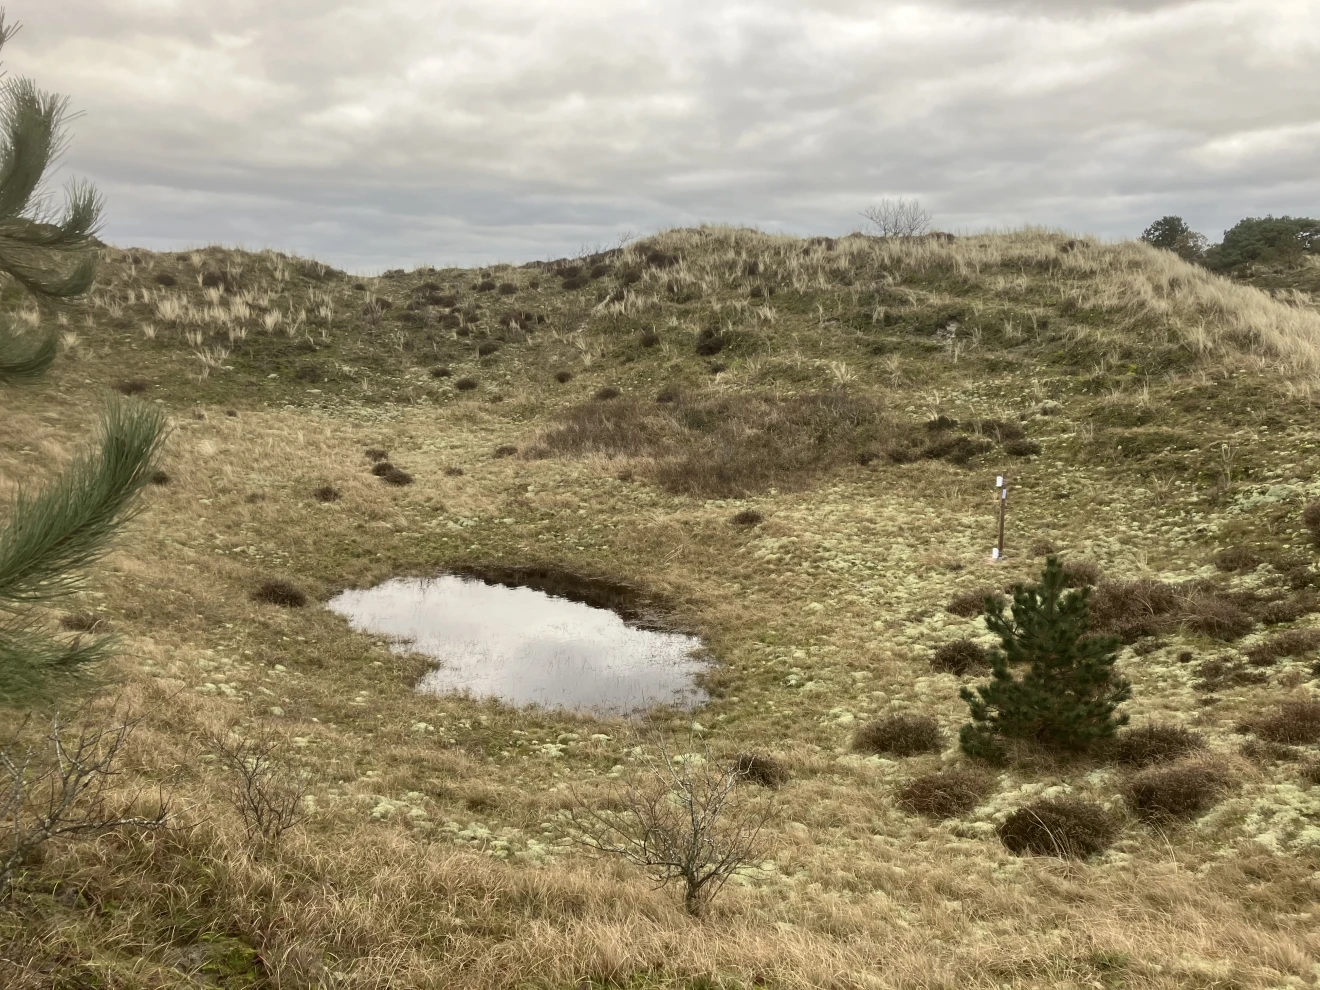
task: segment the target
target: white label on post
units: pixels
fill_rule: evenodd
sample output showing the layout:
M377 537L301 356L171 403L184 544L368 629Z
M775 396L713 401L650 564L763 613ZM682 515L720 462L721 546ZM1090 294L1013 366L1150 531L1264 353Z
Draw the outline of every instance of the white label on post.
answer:
M1004 480L1003 476L997 476L996 483L996 487L1002 488L1004 484Z
M999 550L996 546L996 548L992 548L991 554L992 556L992 560L998 560L1000 555Z
M1001 491L1001 499L1006 501L1007 493L1007 488L1002 488Z

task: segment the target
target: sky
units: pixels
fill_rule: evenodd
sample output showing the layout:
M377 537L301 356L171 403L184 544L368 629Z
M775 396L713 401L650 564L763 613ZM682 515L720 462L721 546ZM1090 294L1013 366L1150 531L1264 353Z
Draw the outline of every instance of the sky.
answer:
M1111 238L1137 235L1153 219L1176 213L1214 241L1241 216L1320 214L1320 0L652 0L4 0L8 20L24 25L0 54L6 71L68 97L78 115L55 184L77 176L93 180L107 200L105 240L164 251L213 243L285 250L354 271L544 260L679 225L727 223L809 235L838 235L866 226L858 212L885 197L917 197L942 229L960 233L1033 224Z

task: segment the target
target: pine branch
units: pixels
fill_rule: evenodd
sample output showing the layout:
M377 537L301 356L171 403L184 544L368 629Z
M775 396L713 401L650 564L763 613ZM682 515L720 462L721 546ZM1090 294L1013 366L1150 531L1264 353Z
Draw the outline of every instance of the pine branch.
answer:
M48 334L34 344L25 342L20 336L10 331L0 329L0 386L28 384L42 377L53 363L57 354L57 341L54 334Z
M82 578L78 571L102 556L114 531L136 513L135 498L150 481L165 434L165 416L154 407L130 400L113 400L102 413L100 445L79 457L67 470L36 495L20 492L7 523L0 531L0 611L17 612L21 606L70 594L80 586Z

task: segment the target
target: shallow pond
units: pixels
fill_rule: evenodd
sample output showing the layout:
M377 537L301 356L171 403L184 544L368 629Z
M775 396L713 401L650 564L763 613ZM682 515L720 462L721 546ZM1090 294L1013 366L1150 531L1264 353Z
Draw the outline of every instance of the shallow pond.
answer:
M599 715L630 714L661 703L689 709L707 700L693 680L707 665L696 656L703 646L697 637L645 627L635 611L606 595L604 599L627 615L557 593L490 580L448 574L434 578L394 578L370 589L344 591L327 604L359 630L392 637L400 651L417 652L436 658L439 665L419 682L418 690L438 694L464 690L477 697L493 696L511 704L566 708ZM574 594L573 598L601 598L599 594Z

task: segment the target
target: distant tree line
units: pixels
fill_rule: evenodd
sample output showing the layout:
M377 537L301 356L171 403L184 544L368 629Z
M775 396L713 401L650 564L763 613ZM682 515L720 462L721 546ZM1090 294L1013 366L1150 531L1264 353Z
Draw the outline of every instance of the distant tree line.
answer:
M1205 236L1191 229L1180 216L1166 216L1151 224L1142 234L1142 239L1156 247L1173 251L1185 259L1215 270L1226 271L1248 264L1293 265L1300 263L1304 257L1320 253L1320 221L1312 218L1268 215L1262 218L1244 218L1224 233L1223 240L1217 244L1210 244Z

